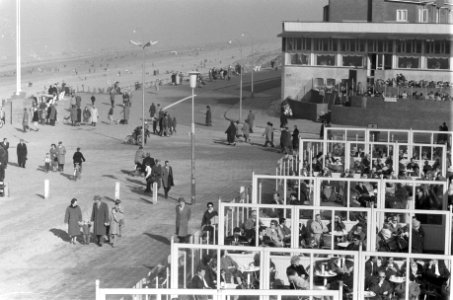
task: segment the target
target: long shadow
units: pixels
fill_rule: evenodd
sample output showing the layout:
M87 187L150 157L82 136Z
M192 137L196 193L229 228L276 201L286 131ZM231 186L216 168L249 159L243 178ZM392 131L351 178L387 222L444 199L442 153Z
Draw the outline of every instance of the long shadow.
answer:
M142 185L145 184L145 183L146 182L135 179L126 178L127 181L133 183Z
M207 127L211 127L212 126L208 126L204 123L200 122L195 122L195 126L196 125Z
M101 176L103 177L115 179L117 179L117 177L113 175L108 174L105 174Z
M230 146L226 140L214 139L213 138L213 142L217 144L221 144L223 145Z
M154 204L151 199L147 199L143 197L141 197L138 199L147 204ZM150 193L149 195L151 195Z
M163 236L159 235L152 234L145 232L146 233L142 233L150 238L167 245L170 245L171 243L169 239Z
M18 163L12 162L8 162L8 165L14 166L15 167L19 167Z
M134 176L133 173L134 175L134 171L128 170L123 170L123 169L119 171L122 173L130 176Z
M146 194L144 192L144 187L132 186L128 186L129 190L132 192L136 194L142 195Z
M21 128L15 127L16 130L20 132L27 132L22 129L24 128Z
M104 196L104 199L109 200L107 201L115 202L115 199L112 198L108 196Z
M51 231L49 232L53 232L52 233L63 241L68 242L70 241L70 238L66 231L59 229L53 228L49 230Z
M107 102L102 102L103 105L111 106L111 103Z
M74 179L72 174L59 173L62 174L60 175L66 178L71 181L73 181L73 179Z
M40 171L46 173L47 173L47 169L46 171L45 166L37 166L39 167L35 170Z
M34 194L36 195L42 199L44 199L44 195L38 193Z

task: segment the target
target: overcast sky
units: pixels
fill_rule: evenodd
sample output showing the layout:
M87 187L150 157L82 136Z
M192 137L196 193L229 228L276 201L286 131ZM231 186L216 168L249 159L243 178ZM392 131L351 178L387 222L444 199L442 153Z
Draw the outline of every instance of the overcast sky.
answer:
M322 16L322 7L325 1L317 0L22 0L21 10L22 28L22 41L25 53L35 53L49 52L98 50L103 48L120 49L128 46L129 38L159 40L159 48L166 49L185 45L227 41L239 36L244 31L255 39L274 39L281 30L281 21L286 20L320 20ZM15 0L0 0L0 57L14 50L15 32Z

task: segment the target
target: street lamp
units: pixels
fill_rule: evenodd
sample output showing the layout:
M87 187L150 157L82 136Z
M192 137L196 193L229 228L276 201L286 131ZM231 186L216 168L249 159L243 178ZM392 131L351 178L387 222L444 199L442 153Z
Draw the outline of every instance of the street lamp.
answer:
M242 45L240 41L239 40L237 41L240 47L240 55L241 59L239 64L240 68L240 87L239 92L240 90L239 99L239 122L242 122L242 107L243 89L243 67L242 62L243 56ZM231 44L234 42L231 40L227 43Z
M194 107L195 89L197 86L197 82L199 74L199 72L189 72L190 84L192 91L191 115L192 119L191 120L191 204L195 204L196 202L196 194L195 173L195 130L194 111Z
M251 98L255 97L254 96L254 68L252 63L251 68ZM254 48L254 44L253 39L250 34L243 33L242 32L241 37L245 37L247 36L250 40L251 46L251 50L252 62L253 60Z
M144 147L145 133L145 116L144 118L145 112L145 48L150 46L155 45L159 42L157 41L151 41L151 40L143 44L142 42L138 42L131 40L130 39L130 43L134 45L142 48L143 57L142 64L142 137L141 146Z
M21 91L21 45L20 40L21 42L20 31L21 33L20 26L20 0L16 0L16 95L20 95Z

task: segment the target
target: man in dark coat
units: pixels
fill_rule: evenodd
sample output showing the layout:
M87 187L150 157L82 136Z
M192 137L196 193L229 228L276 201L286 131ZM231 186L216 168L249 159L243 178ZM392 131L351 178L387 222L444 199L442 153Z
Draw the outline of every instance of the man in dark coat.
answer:
M84 162L86 161L83 155L80 151L80 149L82 148L78 147L76 152L75 152L73 156L73 161L74 167L75 169L76 164L79 164L80 168L80 175L82 172L82 162Z
M160 162L157 158L155 161L155 165L152 167L151 174L151 187L155 181L157 184L157 191L152 191L157 193L161 186L162 176L162 165L161 167Z
M169 161L167 160L162 170L162 182L164 190L165 195L165 199L169 198L168 197L168 193L172 186L174 186L173 175L172 167L169 165Z
M150 117L153 118L156 112L156 107L154 103L152 103L149 109Z
M233 144L235 147L236 143L235 141L236 137L237 131L236 127L234 123L234 121L230 121L230 124L225 133L227 134L227 139L228 145L229 145Z
M295 126L294 124L294 129L292 135L292 144L293 150L298 150L299 146L299 131L296 124Z
M25 168L25 164L27 159L27 147L22 138L17 146L17 151L18 163L19 167Z
M246 120L250 126L249 130L251 134L252 132L253 134L253 130L255 118L254 112L253 114L252 110L249 110L249 113Z
M212 116L210 107L208 104L207 108L205 120L205 125L208 126L212 126Z
M187 243L188 241L189 234L188 223L191 217L191 211L190 207L186 205L185 199L181 196L178 200L178 204L179 203L176 207L176 234L178 238L180 243Z
M92 210L91 220L93 223L93 232L96 237L96 241L98 246L102 246L103 240L103 236L107 234L107 226L109 226L109 209L107 204L101 201L101 197L97 195L94 198L94 202Z
M281 131L280 144L282 153L289 154L291 149L291 136L288 130L288 127L285 127L281 129Z
M5 167L4 165L5 169L6 169L9 159L9 155L8 151L9 147L9 143L7 139L8 138L4 138L2 142L0 142L0 146L5 150L5 158L4 156L5 162Z

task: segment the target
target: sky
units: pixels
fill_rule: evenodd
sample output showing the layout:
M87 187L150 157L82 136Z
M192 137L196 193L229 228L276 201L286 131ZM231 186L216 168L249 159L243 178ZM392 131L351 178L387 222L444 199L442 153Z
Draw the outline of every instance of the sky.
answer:
M140 40L160 40L156 49L168 49L226 41L240 37L242 33L254 40L275 39L277 46L279 42L276 36L281 30L281 21L288 20L318 21L322 19L322 7L327 0L21 0L21 33L23 54L28 57L59 54L63 52L71 54L104 49L116 50L131 47L128 43L129 39ZM15 23L16 17L15 6L16 0L0 0L0 61L10 59L15 50Z

